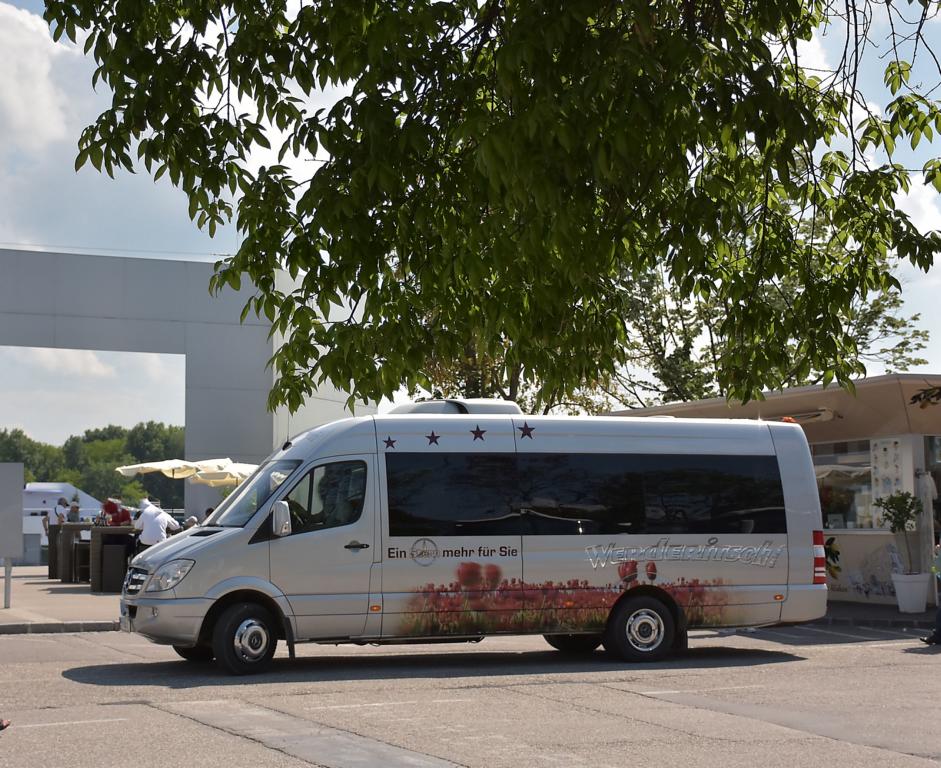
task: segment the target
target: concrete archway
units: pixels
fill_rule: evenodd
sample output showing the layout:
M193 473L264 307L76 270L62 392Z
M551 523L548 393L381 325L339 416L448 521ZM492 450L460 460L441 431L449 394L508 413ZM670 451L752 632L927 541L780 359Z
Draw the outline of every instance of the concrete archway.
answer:
M216 298L208 294L212 263L0 249L0 345L108 351L185 354L185 458L194 459L228 456L237 461L258 463L291 434L350 414L345 407L346 394L324 387L291 417L284 408L272 413L267 410L266 401L274 375L265 367L275 348L266 323L250 315L243 324L239 322L241 310L251 291L245 287L238 293L228 289ZM186 483L186 507L191 513L214 502L218 495L210 489Z

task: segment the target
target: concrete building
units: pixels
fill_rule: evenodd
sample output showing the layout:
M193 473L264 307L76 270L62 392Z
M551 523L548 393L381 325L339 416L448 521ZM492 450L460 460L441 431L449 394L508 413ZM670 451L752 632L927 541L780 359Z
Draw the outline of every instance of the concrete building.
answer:
M185 354L185 456L164 458L202 459L228 457L237 462L258 463L291 434L350 414L345 407L346 394L324 385L293 417L283 408L269 413L266 398L275 378L266 365L280 342L280 337L268 338L268 322L251 314L240 324L240 312L252 292L249 284L237 292L227 289L217 296L210 296L208 288L213 269L212 263L0 249L0 345L110 351ZM192 514L214 504L219 494L214 489L186 483L186 510ZM289 288L289 277L278 275L282 287ZM374 412L375 408L363 407L357 414Z

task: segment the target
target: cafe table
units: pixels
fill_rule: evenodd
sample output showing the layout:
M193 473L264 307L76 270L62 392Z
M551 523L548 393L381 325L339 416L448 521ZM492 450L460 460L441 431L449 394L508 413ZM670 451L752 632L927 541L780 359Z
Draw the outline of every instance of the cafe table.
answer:
M127 557L132 551L136 540L135 535L137 531L133 526L95 526L91 531L90 562L90 579L92 592L120 592L120 587L112 572L115 567L119 568L123 581L123 574L126 569ZM121 564L117 567L111 558L119 555ZM111 547L121 547L121 551Z

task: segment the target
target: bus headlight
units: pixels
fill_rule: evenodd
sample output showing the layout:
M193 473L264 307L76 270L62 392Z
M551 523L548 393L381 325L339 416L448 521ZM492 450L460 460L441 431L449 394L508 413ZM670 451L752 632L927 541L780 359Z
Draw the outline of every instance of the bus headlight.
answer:
M195 561L183 559L171 561L158 568L151 578L146 588L145 592L155 592L166 591L173 588L180 583L189 572L195 563Z

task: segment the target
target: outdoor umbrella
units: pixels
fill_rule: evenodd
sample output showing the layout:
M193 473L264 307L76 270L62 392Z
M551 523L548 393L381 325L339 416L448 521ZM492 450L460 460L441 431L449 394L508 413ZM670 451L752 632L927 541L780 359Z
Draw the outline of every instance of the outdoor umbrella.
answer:
M193 476L202 471L220 471L233 464L231 460L227 458L190 461L179 459L172 459L161 461L155 461L119 467L115 470L127 478L140 474L159 472L170 478L182 479Z
M241 483L257 469L257 465L244 463L232 463L228 466L219 470L206 470L196 473L192 478L192 482L207 485L211 487L233 486Z

